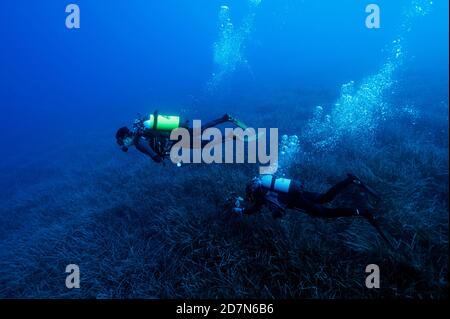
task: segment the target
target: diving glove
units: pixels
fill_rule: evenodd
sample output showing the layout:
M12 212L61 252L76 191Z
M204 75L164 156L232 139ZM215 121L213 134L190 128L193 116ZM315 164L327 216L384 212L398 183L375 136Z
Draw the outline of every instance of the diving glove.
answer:
M243 215L244 209L239 207L234 207L232 210L233 213L237 214L242 217Z
M241 207L241 202L245 200L241 197L239 196L235 198L233 204L233 210L232 208L233 213L238 214L241 216L242 216L244 212L244 208Z

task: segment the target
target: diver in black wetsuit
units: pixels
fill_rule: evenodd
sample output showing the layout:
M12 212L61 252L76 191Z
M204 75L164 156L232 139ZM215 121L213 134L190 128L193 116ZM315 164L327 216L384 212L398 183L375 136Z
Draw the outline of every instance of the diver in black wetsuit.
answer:
M286 209L293 209L301 211L313 216L324 218L353 217L362 217L368 220L378 231L385 241L389 242L379 227L373 214L369 209L352 207L342 207L330 208L323 205L330 202L348 186L353 185L360 187L374 197L379 198L374 191L362 183L360 179L354 175L348 174L347 178L331 187L326 193L318 193L306 191L301 183L297 181L283 178L277 178L272 175L264 175L254 178L246 187L246 197L250 205L242 207L242 203L243 199L239 197L232 198L232 211L240 215L251 215L259 212L263 206L267 206L271 211L274 218L279 218L284 215Z
M133 131L124 126L118 130L116 134L116 142L121 147L124 152L128 152L129 147L135 146L140 152L148 156L154 161L158 163L163 163L164 159L170 155L170 150L177 140L170 140L170 134L173 129L180 128L186 128L192 133L192 128L188 126L188 122L180 123L180 118L176 116L162 116L156 111L147 119L138 117L133 124ZM232 123L243 129L248 128L245 124L235 119L226 113L225 115L220 118L209 122L201 127L202 131L215 126L228 122ZM203 144L207 144L209 141L202 141Z

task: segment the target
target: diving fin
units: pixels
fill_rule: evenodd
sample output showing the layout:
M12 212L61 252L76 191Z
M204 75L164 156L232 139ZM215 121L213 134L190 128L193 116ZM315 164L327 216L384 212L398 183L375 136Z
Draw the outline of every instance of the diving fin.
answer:
M379 200L381 200L381 198L373 189L362 182L360 178L359 178L355 175L348 173L348 177L352 178L354 184L355 184L360 187L365 191L376 199Z
M245 130L249 127L246 124L241 121L229 116L228 119L229 121L238 127L244 130ZM256 141L257 140L264 135L264 133L260 134L256 133L255 135L251 136L244 136L244 142Z
M242 128L244 130L248 128L248 126L244 123L243 122L233 118L231 118L230 121L238 127Z
M393 245L392 244L388 239L384 233L381 229L379 225L379 224L376 219L372 216L373 217L367 218L367 219L370 224L376 229L379 234L383 239L389 246L390 248L394 249Z
M364 218L376 229L379 234L388 245L393 249L394 249L394 247L385 234L381 229L379 224L377 220L374 216L373 213L365 209L362 210L356 209L356 213Z

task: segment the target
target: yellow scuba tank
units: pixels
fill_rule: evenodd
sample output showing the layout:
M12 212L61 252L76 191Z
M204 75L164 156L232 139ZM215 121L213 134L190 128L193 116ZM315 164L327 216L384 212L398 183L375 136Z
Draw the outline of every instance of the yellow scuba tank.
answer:
M160 115L156 113L155 114L151 114L149 120L143 122L145 128L148 129L167 131L173 130L174 129L179 128L180 124L180 117L178 116L170 116Z

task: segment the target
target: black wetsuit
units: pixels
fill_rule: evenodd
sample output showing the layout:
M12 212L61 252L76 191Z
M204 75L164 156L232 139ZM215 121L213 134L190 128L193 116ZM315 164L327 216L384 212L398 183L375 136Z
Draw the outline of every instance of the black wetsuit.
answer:
M291 181L289 187L288 192L281 192L265 187L259 183L257 187L252 190L253 204L243 210L243 214L253 214L259 212L263 205L267 205L272 212L274 217L283 217L285 209L295 209L300 210L310 215L325 218L330 218L354 216L365 214L366 210L360 209L343 207L331 208L324 206L323 204L331 202L338 194L342 192L345 188L353 183L353 179L349 177L338 183L332 187L325 193L318 193L305 191L302 184L297 181Z

